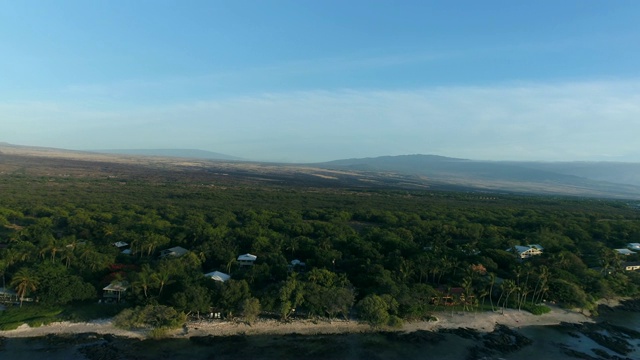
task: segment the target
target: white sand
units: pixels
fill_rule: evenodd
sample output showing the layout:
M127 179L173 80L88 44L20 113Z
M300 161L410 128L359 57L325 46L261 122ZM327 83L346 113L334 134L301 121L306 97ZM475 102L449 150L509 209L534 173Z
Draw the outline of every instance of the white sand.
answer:
M400 331L435 330L446 328L470 328L485 332L492 331L496 324L503 324L514 328L535 325L553 325L562 322L576 323L585 322L592 322L593 320L578 312L561 309L557 307L551 307L551 312L540 316L533 315L525 311L506 309L503 315L501 311L476 313L472 312L438 312L434 314L439 320L406 323ZM174 330L166 335L170 337L182 337L216 335L227 335L244 334L248 335L265 334L279 335L296 333L304 335L369 332L374 330L368 325L354 321L335 320L330 322L303 320L285 323L274 320L262 320L250 325L240 322L218 321L189 322L187 335L182 329ZM91 332L143 339L147 334L143 331L127 331L114 327L111 320L98 320L90 322L82 323L59 322L35 328L24 325L15 330L5 331L0 331L0 337L35 337L50 334L73 334Z

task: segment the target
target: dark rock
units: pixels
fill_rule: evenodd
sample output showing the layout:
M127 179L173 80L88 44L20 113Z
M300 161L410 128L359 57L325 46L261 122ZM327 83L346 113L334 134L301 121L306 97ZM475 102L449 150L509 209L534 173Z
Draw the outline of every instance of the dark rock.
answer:
M406 343L419 344L437 344L445 339L444 335L440 333L430 331L422 330L419 330L407 333L393 332L384 332L380 334L384 335L389 341L397 341Z
M454 329L445 329L441 330L441 332L454 334L460 337L467 339L480 340L482 337L480 333L476 330L471 328L458 328Z

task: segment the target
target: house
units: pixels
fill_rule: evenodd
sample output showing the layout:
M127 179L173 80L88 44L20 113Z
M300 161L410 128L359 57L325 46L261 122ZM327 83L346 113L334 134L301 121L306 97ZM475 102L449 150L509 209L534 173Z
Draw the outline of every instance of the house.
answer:
M292 260L288 266L288 271L290 272L294 270L299 271L304 271L304 270L306 267L306 263L301 261L297 259L293 260Z
M114 281L107 286L103 288L103 298L110 300L114 300L120 302L124 297L128 288L129 288L129 283L125 281Z
M238 256L237 260L240 266L252 266L258 257L256 256L248 253Z
M626 262L622 264L623 269L627 271L640 271L640 262Z
M640 251L640 243L628 243L627 246L628 249L636 251Z
M632 255L637 253L628 249L614 249L618 254L626 256Z
M175 247L173 247L168 249L162 250L160 256L162 258L170 256L177 257L183 256L184 255L190 251L186 249L179 246Z
M537 244L531 244L525 246L517 245L510 249L505 250L507 251L511 251L516 253L521 259L525 259L542 254L544 249L541 245Z
M10 289L4 288L5 287L0 287L0 303L3 302L15 302L19 301L19 298L16 292Z
M221 282L224 282L230 279L232 277L229 275L218 271L215 271L204 274L204 276L213 280Z

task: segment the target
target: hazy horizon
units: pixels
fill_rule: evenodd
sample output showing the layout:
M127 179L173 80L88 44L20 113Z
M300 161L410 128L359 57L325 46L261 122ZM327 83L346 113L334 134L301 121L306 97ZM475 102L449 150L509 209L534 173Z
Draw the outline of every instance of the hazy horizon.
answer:
M0 17L0 129L0 141L13 144L79 150L114 149L199 149L257 161L312 162L391 155L424 154L479 160L540 161L640 161L637 139L640 129L640 50L636 45L640 37L637 19L640 3L579 1L521 3L499 1L442 3L422 1L390 2L209 1L55 2L23 1L4 4Z

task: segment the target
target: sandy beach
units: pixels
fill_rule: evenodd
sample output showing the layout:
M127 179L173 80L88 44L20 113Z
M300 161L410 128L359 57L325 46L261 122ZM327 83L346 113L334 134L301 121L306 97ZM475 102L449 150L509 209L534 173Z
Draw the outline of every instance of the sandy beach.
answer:
M177 329L167 333L167 337L176 338L187 338L192 336L223 335L273 335L296 334L307 335L328 334L361 333L375 331L369 325L355 321L335 320L330 322L325 320L314 321L308 320L298 320L285 323L275 320L260 320L250 325L241 322L227 321L206 321L188 322L186 334L184 329ZM510 309L506 309L503 315L501 311L477 313L473 312L438 312L434 314L438 320L433 321L407 322L400 331L410 332L420 330L436 331L440 329L469 328L484 332L491 332L497 323L515 328L537 325L552 325L564 322L573 323L590 322L594 320L578 312L567 310L556 307L551 307L551 312L543 315L533 315L527 312ZM116 328L110 319L104 319L80 323L60 322L38 327L32 328L25 324L14 330L6 331L0 331L0 337L15 338L38 337L50 334L75 334L92 332L100 334L109 334L125 337L143 339L147 337L147 331L129 331Z

